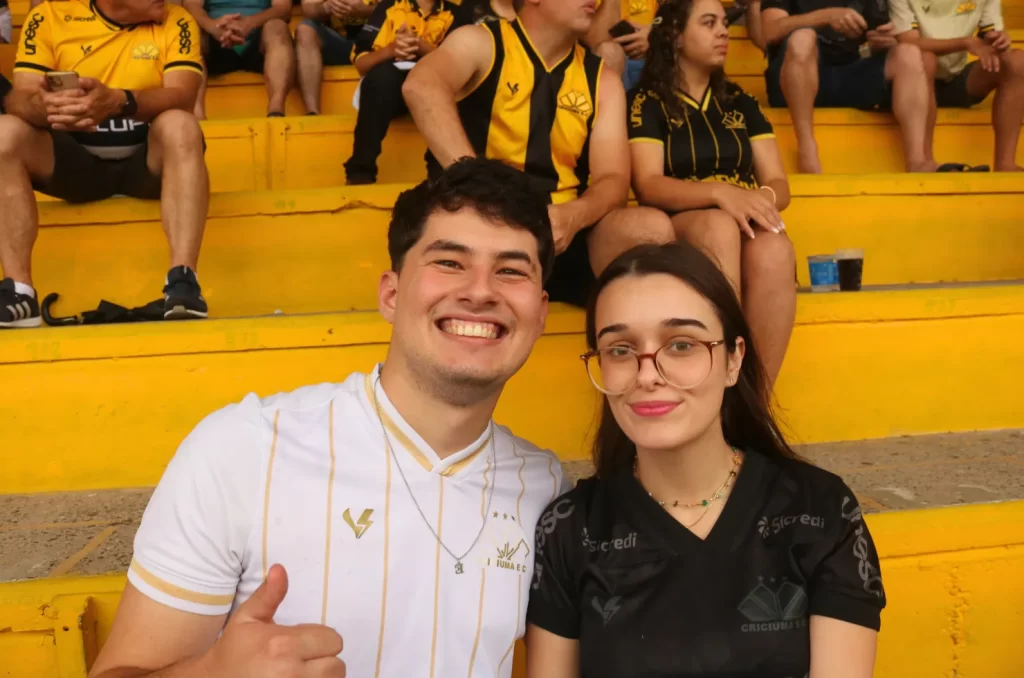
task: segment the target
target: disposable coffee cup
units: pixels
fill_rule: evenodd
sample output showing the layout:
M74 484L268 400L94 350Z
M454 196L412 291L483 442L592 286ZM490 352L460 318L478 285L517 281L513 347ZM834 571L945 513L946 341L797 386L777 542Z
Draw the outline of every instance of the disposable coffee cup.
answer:
M808 257L808 266L812 292L829 292L839 290L837 265L836 258L832 255L813 255Z
M864 253L864 249L843 249L838 251L835 256L837 268L839 287L841 291L861 291L862 284Z

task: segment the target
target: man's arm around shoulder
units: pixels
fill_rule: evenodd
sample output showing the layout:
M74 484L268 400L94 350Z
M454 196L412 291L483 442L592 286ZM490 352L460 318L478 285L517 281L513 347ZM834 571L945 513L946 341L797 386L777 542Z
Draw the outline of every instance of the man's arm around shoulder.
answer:
M478 86L486 76L494 60L494 41L487 27L472 24L453 31L438 48L422 59L411 71L403 86L403 97L421 133L425 137L429 149L444 168L463 157L476 155L462 125L457 108L457 101Z

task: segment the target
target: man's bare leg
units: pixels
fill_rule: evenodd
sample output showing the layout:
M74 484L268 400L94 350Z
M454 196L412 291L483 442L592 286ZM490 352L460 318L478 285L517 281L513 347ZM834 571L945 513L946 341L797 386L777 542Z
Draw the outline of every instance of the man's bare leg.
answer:
M1020 50L1013 50L1001 57L999 73L989 73L979 66L974 66L968 75L967 82L968 93L973 97L980 98L995 89L996 93L993 104L992 121L995 138L995 149L993 169L997 171L1024 171L1016 162L1017 148L1024 118L1024 53Z
M38 210L31 182L33 177L40 179L51 177L56 166L52 139L47 132L37 129L13 115L0 115L0 224L0 266L3 276L23 284L32 285L31 258L38 231Z
M296 29L295 39L296 45L297 77L299 87L307 113L320 113L323 70L322 45L315 28L305 23L300 23Z
M921 50L915 45L901 43L890 49L885 66L886 79L892 82L892 111L899 125L903 137L906 168L908 172L931 172L938 168L935 160L927 151L928 123L935 118L930 108L934 105L933 84L929 80Z
M785 97L791 116L798 144L800 173L822 173L818 149L813 129L814 111L814 104L819 88L819 72L817 34L813 29L798 29L791 34L786 43L784 60L780 76L780 86Z
M151 124L147 165L150 171L162 177L161 211L163 224L170 248L170 267L184 266L196 270L209 204L209 180L203 152L203 138L199 124L191 114L176 109L160 114Z
M283 20L273 19L264 25L262 31L262 47L265 56L264 65L264 78L268 94L267 113L284 113L286 98L294 83L295 71L295 52L288 26Z

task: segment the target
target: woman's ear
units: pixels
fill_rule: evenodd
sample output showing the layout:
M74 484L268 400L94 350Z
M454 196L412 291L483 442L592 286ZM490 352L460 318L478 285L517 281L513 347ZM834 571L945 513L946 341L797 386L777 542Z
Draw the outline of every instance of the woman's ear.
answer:
M741 337L737 337L735 341L735 348L731 351L727 352L727 377L726 381L728 385L734 385L737 383L745 355L745 340Z

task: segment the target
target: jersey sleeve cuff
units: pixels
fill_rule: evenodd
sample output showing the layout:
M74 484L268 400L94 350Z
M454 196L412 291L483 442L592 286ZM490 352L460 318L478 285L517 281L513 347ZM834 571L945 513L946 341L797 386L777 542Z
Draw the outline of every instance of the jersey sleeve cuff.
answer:
M172 608L192 613L211 616L226 614L230 611L235 595L234 591L216 591L211 589L204 591L197 591L195 585L190 583L188 587L178 585L162 578L143 566L137 559L133 558L127 576L132 585L148 597L157 602Z
M17 61L14 65L13 72L21 72L46 73L54 69L43 65L25 61Z
M174 61L167 63L164 67L164 73L180 70L191 70L201 74L203 70L202 65L196 62L182 60L180 61Z
M647 137L635 137L629 139L629 143L651 143L655 144L664 145L664 140L655 138Z
M528 614L527 618L527 622L556 635L565 638L574 640L579 639L579 625L574 621L570 622L560 618L554 614L540 612L533 608Z
M822 616L836 619L878 631L881 624L881 606L873 604L867 601L857 599L832 591L819 591L814 597L810 607L810 615Z

